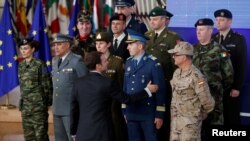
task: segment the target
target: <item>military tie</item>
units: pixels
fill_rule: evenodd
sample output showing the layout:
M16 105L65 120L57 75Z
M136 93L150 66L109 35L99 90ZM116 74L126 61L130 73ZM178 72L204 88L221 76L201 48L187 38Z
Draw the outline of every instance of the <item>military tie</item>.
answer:
M222 34L220 37L220 44L223 44L224 38L224 36Z
M114 46L113 46L115 50L118 48L118 39L115 39Z
M137 66L137 59L133 59L134 68L138 67Z
M155 42L158 36L158 33L155 33L154 39L154 43Z
M62 64L62 58L60 58L58 62L58 67L59 69L61 62Z

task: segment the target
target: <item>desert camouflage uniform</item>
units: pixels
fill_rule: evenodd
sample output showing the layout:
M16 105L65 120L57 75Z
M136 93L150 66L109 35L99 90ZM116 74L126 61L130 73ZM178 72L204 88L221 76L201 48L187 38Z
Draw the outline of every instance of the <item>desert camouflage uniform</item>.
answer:
M26 141L47 141L49 140L47 132L48 130L48 108L52 103L52 84L50 76L46 66L39 59L33 58L28 65L25 61L21 62L18 69L19 73L18 77L20 82L21 96L20 104L19 108L22 114L24 137Z
M229 55L226 49L224 48L216 42L212 40L209 44L204 46L200 44L195 45L194 48L193 64L201 71L206 78L207 79L210 90L211 93L214 98L215 102L215 107L213 111L209 114L207 119L209 122L209 124L216 125L223 125L224 121L223 114L223 101L222 103L223 96L223 92L224 90L229 88L231 85L233 81L233 70L232 63L231 63Z
M172 90L173 96L171 103L171 124L170 141L201 141L200 133L201 135L201 127L202 121L204 117L208 113L213 110L215 102L213 98L210 93L208 85L206 81L200 71L193 65L192 65L189 70L183 72L179 69L176 70L171 81Z

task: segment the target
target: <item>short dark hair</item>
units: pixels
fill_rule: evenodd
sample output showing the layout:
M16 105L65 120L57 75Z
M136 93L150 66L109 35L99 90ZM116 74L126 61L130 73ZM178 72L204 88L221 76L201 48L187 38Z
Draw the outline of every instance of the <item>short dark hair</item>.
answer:
M84 59L84 61L86 65L89 70L94 70L96 69L96 65L99 64L101 64L101 56L103 53L95 51L91 51L93 52L86 53L86 55Z

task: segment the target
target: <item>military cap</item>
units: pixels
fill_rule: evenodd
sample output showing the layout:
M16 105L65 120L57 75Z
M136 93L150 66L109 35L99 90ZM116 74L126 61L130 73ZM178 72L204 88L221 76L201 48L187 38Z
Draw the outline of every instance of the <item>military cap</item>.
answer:
M193 56L194 52L193 54L193 47L190 43L182 41L181 41L175 45L174 49L172 49L168 50L168 53L172 54L187 55Z
M130 7L134 5L135 3L135 1L133 0L116 0L115 5L116 6L126 6Z
M137 32L133 30L129 29L127 29L128 35L128 40L127 38L126 43L132 43L138 41L143 42L141 43L146 43L149 38L145 36L144 35Z
M96 35L96 39L94 40L98 41L102 41L111 42L112 38L109 32L105 32L101 31L102 32L97 32Z
M225 9L220 9L214 12L215 19L217 17L224 17L230 19L232 19L232 14L229 10Z
M205 18L197 20L196 24L195 22L195 27L200 26L213 26L214 24L213 20L209 18Z
M82 22L91 21L92 17L90 12L86 10L83 10L79 12L77 16L77 20L78 22Z
M114 20L119 20L126 21L126 16L123 14L114 13L114 15L110 18L110 22L112 22Z
M73 37L69 36L70 35L61 34L57 34L54 38L52 42L52 43L65 42L70 42L70 44L73 40Z
M156 6L158 7L153 8L150 12L149 15L150 17L159 16L165 16L170 19L173 15L173 14L167 11L165 11L167 10L163 8Z
M18 46L19 48L24 45L29 45L32 47L30 48L35 48L35 52L36 51L38 50L40 46L38 41L32 39L35 37L27 37L29 38L25 38L21 40L18 44Z

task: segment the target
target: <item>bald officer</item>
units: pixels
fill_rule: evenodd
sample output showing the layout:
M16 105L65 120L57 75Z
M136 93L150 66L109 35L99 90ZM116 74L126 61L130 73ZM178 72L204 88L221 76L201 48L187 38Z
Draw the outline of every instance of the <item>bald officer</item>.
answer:
M83 62L82 57L74 54L70 51L70 46L73 38L67 35L59 34L53 39L53 44L55 52L56 57L53 58L52 63L52 72L53 90L54 88L53 95L53 106L52 104L53 114L54 123L55 137L56 141L71 141L70 130L70 103L71 95L73 84L76 79L77 78L86 75L88 71L84 63Z

